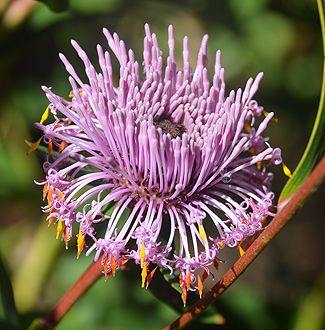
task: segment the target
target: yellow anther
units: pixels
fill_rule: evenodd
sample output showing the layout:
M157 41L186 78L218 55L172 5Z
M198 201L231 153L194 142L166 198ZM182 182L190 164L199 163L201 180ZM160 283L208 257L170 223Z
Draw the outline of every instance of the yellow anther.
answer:
M260 170L261 170L263 166L263 162L261 161L257 162L256 166L257 164L257 169Z
M292 175L292 174L290 170L285 164L286 163L282 162L282 166L284 174L288 177L290 178Z
M145 283L147 275L147 267L145 262L144 265L143 265L141 274L142 280L142 288L146 287L145 286Z
M278 123L278 118L273 116L271 120L275 123ZM266 118L268 116L269 112L267 111L263 111L263 114Z
M252 129L250 125L246 122L245 121L244 128L247 133L251 132L251 128Z
M246 251L242 248L241 243L239 246L238 244L238 249L240 256L243 256L245 252Z
M85 239L83 234L81 230L81 228L79 228L79 231L77 239L77 250L78 248L77 255L77 259L78 259L84 248L85 244Z
M61 233L63 228L63 224L61 220L59 219L57 224L57 228L56 239L58 239Z
M219 248L223 248L224 247L224 243L220 241L221 242L217 242L217 245Z
M33 152L38 149L38 148L43 137L42 137L34 143L31 143L26 141L29 146L29 148L27 152L26 153L27 157L28 156Z
M198 283L197 285L199 293L200 298L202 297L203 289L204 288L203 283L200 277L200 275L198 275L197 280L198 280L197 283Z
M70 98L72 98L76 95L72 92L70 92L68 96ZM82 96L83 94L83 92L81 91L79 91L79 95Z
M143 268L145 263L144 264L145 256L145 247L144 242L142 242L140 252L140 262L141 268Z
M205 232L202 225L199 223L198 222L199 233L201 238L202 238L204 245L206 244L207 240Z
M48 119L49 113L49 105L45 110L41 117L40 122L40 124L42 124Z

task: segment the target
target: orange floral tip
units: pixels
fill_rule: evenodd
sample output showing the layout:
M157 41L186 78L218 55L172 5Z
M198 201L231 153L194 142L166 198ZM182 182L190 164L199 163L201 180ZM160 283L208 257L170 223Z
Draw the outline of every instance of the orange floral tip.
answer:
M182 290L182 295L181 295L184 306L185 307L186 307L187 295L187 291L185 287L183 287Z
M111 269L113 277L115 276L116 269L118 268L117 262L116 261L114 257L115 256L111 256Z
M238 244L238 249L240 256L243 256L245 252L246 251L242 248L241 243L239 246Z
M145 247L144 242L142 242L140 252L140 263L142 269L144 265L145 255Z
M106 275L107 272L109 267L108 268L109 261L107 257L106 257L103 264L103 268Z
M57 223L57 226L56 239L59 239L61 233L63 228L63 222L59 219Z
M85 244L85 239L83 234L80 228L79 227L79 232L77 238L77 259L79 259L80 255L82 252L84 248Z
M70 239L67 231L69 229L65 226L64 225L63 234L63 239L65 243L66 249L67 251L68 249L68 244Z
M146 263L144 263L141 273L142 283L141 287L143 288L145 287L145 283L147 275L147 267Z
M244 127L245 131L249 133L251 130L251 126L246 122L245 121Z
M203 288L204 288L203 283L201 279L200 275L197 276L197 282L198 280L197 285L199 293L200 299L202 298Z
M283 172L286 176L290 178L291 176L292 178L292 174L290 170L283 161L282 164L282 166Z
M56 195L57 194L61 201L63 201L64 197L64 195L57 187L55 190Z
M122 267L130 260L128 259L124 259L120 262L119 266Z
M265 216L264 217L261 221L261 223L263 226L263 228L268 217L267 215Z
M50 227L50 226L55 220L55 218L54 217L50 217L48 220L48 227Z
M48 182L44 184L43 191L43 201L44 201L48 193L49 189L49 183Z
M28 151L26 153L27 157L28 156L33 152L37 150L40 144L42 139L43 139L43 135L41 138L34 143L29 143L31 142L27 141L26 142L29 147Z
M182 289L184 285L183 277L182 273L180 273L179 278L179 283L181 287Z
M49 113L49 107L47 107L43 113L40 119L40 124L42 124L48 119Z
M187 291L190 287L191 281L191 274L189 270L186 276L186 283Z
M53 196L53 195L52 191L49 187L49 190L48 188L47 199L49 205L52 200Z
M149 286L158 267L157 265L148 275L147 277L146 288L146 290Z
M203 282L208 278L208 274L209 275L207 271L204 271L202 275L202 282Z
M53 142L51 141L49 141L48 146L47 155L49 156L53 150Z
M59 154L61 152L66 148L67 144L65 141L62 141L59 148L58 149Z

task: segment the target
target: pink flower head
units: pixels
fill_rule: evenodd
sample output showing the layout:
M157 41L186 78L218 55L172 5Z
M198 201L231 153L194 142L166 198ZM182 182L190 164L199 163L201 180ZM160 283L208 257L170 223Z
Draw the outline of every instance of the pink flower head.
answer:
M199 269L209 272L208 266L217 261L219 250L226 246L236 247L262 229L264 219L269 215L274 195L270 189L272 174L268 172L269 165L281 163L280 149L271 147L267 138L262 135L273 116L272 112L262 118L263 108L253 99L262 78L262 73L248 80L244 89L226 92L223 69L220 62L220 51L216 52L213 77L211 83L208 78L207 57L207 36L203 37L195 69L190 68L188 38L183 39L183 66L178 68L175 61L173 29L171 25L168 30L169 53L165 62L155 34L145 24L143 62L138 64L133 53L116 34L103 29L109 48L119 62L120 72L118 84L114 84L110 53L98 45L99 73L75 40L72 44L84 64L87 81L83 81L62 53L60 57L68 72L72 90L70 101L57 95L49 87L42 87L50 103L48 110L54 118L50 124L44 125L44 119L36 126L42 130L49 150L44 167L45 175L44 194L49 204L43 208L51 222L58 223L58 237L62 233L67 245L73 234L77 234L78 256L87 245L87 255L93 252L95 260L101 257L106 274L113 272L128 259L132 259L142 268L142 282L144 286L150 268L158 266L180 274L180 283L185 298L187 290L202 290L202 282L198 274ZM107 216L107 209L113 205L113 211Z

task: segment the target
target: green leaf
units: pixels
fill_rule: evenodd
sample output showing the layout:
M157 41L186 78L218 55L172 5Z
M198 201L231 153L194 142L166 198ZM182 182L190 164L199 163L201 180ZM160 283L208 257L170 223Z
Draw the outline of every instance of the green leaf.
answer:
M323 59L323 73L321 91L320 100L316 118L314 124L313 129L306 148L300 161L291 178L287 182L281 193L278 203L282 203L289 199L292 195L301 185L309 175L317 163L322 157L324 155L325 147L325 58ZM319 14L322 33L323 47L323 54L325 55L325 29L324 8L322 0L317 0Z
M47 5L51 10L55 12L59 12L67 10L69 7L69 0L38 0L38 1L43 3Z
M0 255L0 286L1 298L6 319L4 322L10 324L11 329L20 329L20 323L18 314L16 308L13 293L12 287L9 275Z

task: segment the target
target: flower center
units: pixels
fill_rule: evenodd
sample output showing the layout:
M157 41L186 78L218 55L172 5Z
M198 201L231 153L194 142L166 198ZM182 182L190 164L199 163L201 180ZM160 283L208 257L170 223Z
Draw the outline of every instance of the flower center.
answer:
M154 122L156 128L161 128L162 132L166 134L170 134L172 138L181 137L183 133L187 132L186 131L186 128L181 124L175 123L172 119L168 118L162 118Z

